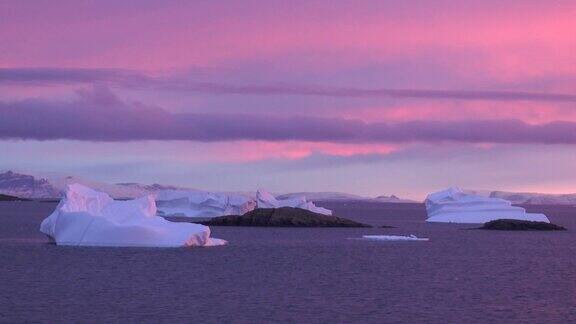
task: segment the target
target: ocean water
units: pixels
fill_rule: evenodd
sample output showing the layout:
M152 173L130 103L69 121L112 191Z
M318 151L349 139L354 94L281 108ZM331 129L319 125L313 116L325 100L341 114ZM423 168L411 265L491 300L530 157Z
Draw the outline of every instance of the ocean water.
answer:
M51 244L38 232L39 222L55 208L55 203L23 202L0 202L0 322L208 322L232 322L247 323L280 322L455 323L544 323L576 322L576 207L530 206L531 211L545 212L554 223L568 227L567 232L501 232L468 230L475 225L425 224L425 208L419 204L330 203L319 204L333 209L337 215L379 226L391 225L397 228L348 229L328 228L213 228L213 236L229 240L230 244L225 247L180 249L61 247ZM369 234L414 235L431 238L426 242L380 242L353 239Z

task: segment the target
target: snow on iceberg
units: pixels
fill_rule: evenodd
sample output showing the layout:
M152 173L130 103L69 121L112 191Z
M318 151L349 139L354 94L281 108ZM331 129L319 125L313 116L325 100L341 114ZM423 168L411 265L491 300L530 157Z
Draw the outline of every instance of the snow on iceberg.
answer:
M428 238L419 238L414 235L405 236L395 235L365 235L361 238L369 240L391 241L427 241L430 239Z
M156 201L158 208L158 214L162 216L208 217L215 217L227 215L241 215L256 208L256 203L253 198L243 194L223 193L218 193L184 190L160 190L156 195Z
M106 194L89 188L79 184L72 184L67 187L65 195L54 212L41 223L40 231L50 237L59 245L88 246L130 246L153 247L207 246L222 245L228 242L210 237L210 228L202 225L189 223L175 223L156 216L156 206L153 197L149 195L137 199L125 201L116 201Z
M498 219L512 219L533 221L550 222L545 215L537 213L526 213L525 209L520 207L512 206L511 202L503 199L486 197L473 194L467 193L454 186L445 190L430 194L425 201L426 208L428 216L426 222L474 223L483 223Z
M328 209L321 207L316 206L313 202L307 200L305 196L296 196L285 199L278 199L271 194L262 190L258 190L256 195L257 205L258 208L274 208L289 207L305 209L317 213L327 215L332 215L332 211Z

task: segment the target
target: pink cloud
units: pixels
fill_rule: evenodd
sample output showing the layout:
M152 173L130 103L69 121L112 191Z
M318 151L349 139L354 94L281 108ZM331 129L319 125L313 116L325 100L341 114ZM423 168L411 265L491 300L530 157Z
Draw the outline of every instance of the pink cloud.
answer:
M576 129L575 95L576 87L576 6L573 1L410 1L194 1L110 1L0 1L0 68L0 81L0 149L4 150L2 165L37 164L37 168L47 168L46 161L35 161L40 151L58 169L73 165L89 173L96 167L103 175L131 173L144 178L145 170L132 168L143 165L161 175L176 164L175 181L194 182L181 176L195 166L197 177L211 177L219 188L225 173L227 182L241 182L245 173L258 178L262 173L251 162L282 168L294 163L299 168L347 163L369 163L385 155L389 164L380 169L355 168L323 177L321 172L307 172L298 179L283 171L283 183L315 183L328 187L332 181L342 181L341 190L347 190L360 177L357 185L375 192L388 185L393 189L403 181L405 190L425 190L456 181L527 188L526 183L540 183L545 191L569 190ZM101 83L140 103L120 99L102 87ZM385 171L391 174L385 181L372 175ZM96 84L96 91L73 91ZM217 72L204 75L195 72L198 68ZM405 159L390 169L399 154ZM429 156L442 157L432 165ZM414 189L413 178L423 185ZM271 182L276 181L280 173L273 173ZM546 156L539 164L532 159ZM507 159L492 162L505 154ZM533 181L536 174L545 180ZM18 153L28 146L28 154Z
M364 154L389 154L396 151L401 146L392 144L344 144L324 142L291 141L285 142L247 141L240 141L233 143L221 143L207 147L207 152L211 160L216 160L222 162L247 162L263 160L283 159L286 160L297 160L309 157L314 154L321 154L334 156L347 157Z
M153 3L136 3L117 6L107 2L83 4L61 2L54 6L45 6L41 12L30 3L15 6L1 19L0 40L11 45L0 60L0 66L44 66L115 67L157 70L203 65L211 66L251 59L268 61L280 56L288 66L304 69L336 69L397 58L436 53L440 58L451 52L465 51L470 56L446 63L469 77L479 70L485 71L494 77L508 80L560 71L574 73L576 69L573 63L575 19L576 8L569 4L553 6L527 2L511 3L494 2L482 5L443 3L442 9L429 5L412 6L391 3L387 6L375 3L352 7L342 3L331 4L330 9L320 3L301 3L297 5L250 3L241 4L181 3L177 5Z
M536 124L547 123L561 120L576 122L576 113L571 104L559 105L530 102L503 103L482 101L480 102L446 101L442 102L430 102L403 104L379 107L357 107L334 114L344 118L356 118L368 122L380 121L385 122L405 122L415 120L453 121L475 119L491 120L514 119L520 120L530 124Z

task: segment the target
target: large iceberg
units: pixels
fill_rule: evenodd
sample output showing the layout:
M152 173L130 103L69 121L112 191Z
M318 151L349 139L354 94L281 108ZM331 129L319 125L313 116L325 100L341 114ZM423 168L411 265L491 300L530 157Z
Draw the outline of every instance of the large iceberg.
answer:
M474 223L483 223L498 219L510 219L534 221L550 222L546 216L538 213L527 213L523 207L512 206L511 202L503 199L486 197L473 194L467 193L454 186L445 190L430 194L425 201L426 208L428 216L426 222Z
M285 199L278 199L271 194L262 190L258 190L256 194L203 192L199 191L181 190L162 190L157 192L155 197L158 208L158 215L167 216L202 217L208 218L231 215L242 215L257 208L271 208L292 207L299 208L326 215L332 215L331 210L316 206L313 202L307 201L304 196L298 196Z
M125 246L158 247L205 246L224 245L226 241L210 237L210 228L202 225L189 223L173 223L155 215L157 210L153 196L145 196L137 199L125 201L115 201L105 193L93 190L80 184L72 184L67 187L65 195L54 212L41 223L40 231L50 237L59 245L88 246Z

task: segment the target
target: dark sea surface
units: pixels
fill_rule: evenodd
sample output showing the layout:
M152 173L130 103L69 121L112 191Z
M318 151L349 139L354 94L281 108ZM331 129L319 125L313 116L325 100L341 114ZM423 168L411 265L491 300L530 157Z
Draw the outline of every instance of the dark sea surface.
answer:
M39 224L55 207L54 203L26 202L0 202L0 323L45 322L52 323L75 322L233 322L252 323L275 322L464 323L564 323L576 321L576 207L533 206L529 210L547 213L553 222L568 228L566 232L507 232L466 230L476 225L426 224L423 204L335 203L319 204L334 209L336 215L375 225L393 225L394 229L300 228L213 228L213 236L230 241L225 247L177 249L62 247L51 244L38 230ZM353 239L368 234L411 234L431 239L426 242L379 242Z

